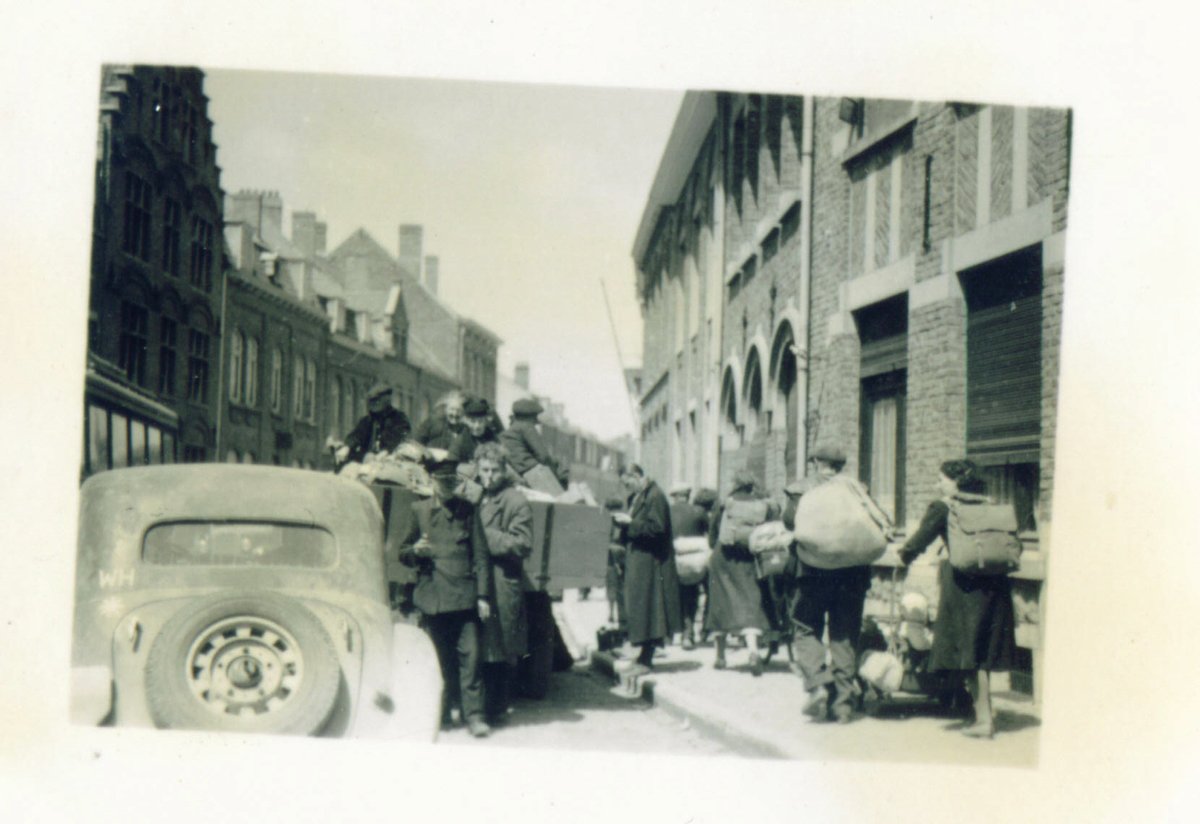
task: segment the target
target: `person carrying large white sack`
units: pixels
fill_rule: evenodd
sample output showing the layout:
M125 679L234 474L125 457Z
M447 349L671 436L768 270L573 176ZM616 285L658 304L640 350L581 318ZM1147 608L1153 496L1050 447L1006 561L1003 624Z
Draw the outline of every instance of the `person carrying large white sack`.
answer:
M883 555L891 525L887 515L871 500L861 482L840 473L846 462L845 452L836 445L818 445L812 456L817 484L799 499L795 516L796 553L799 559L798 596L792 613L795 657L809 693L803 711L815 720L848 723L853 719L856 669L855 650L861 628L866 594L870 585L870 564ZM822 638L827 628L829 639L828 662Z

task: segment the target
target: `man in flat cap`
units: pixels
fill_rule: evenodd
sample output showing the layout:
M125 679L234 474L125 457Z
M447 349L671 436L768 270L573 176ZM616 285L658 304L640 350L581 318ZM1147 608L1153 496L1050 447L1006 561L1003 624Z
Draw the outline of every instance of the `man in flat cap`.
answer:
M399 539L399 562L415 569L416 584L412 599L421 616L421 624L434 642L444 680L442 726L449 726L452 708L458 706L470 732L475 737L486 736L491 730L486 722L480 653L480 625L493 615L487 539L477 508L457 494L460 482L455 461L442 450L431 450L425 464L434 483L433 496L413 502L408 532Z
M470 396L463 402L464 428L457 435L449 448L450 454L461 463L470 463L474 461L477 448L486 443L498 442L500 431L494 424L495 417L488 401L480 397Z
M344 444L335 454L339 465L349 461L361 463L368 454L393 451L408 437L411 427L407 416L392 405L392 386L378 381L369 390L367 396L368 414L361 419L347 436Z
M866 594L870 585L870 566L854 566L830 569L816 567L800 560L797 582L797 594L792 610L795 658L804 679L808 695L804 707L805 714L818 721L832 719L841 724L852 721L856 663L855 648L860 632ZM828 482L839 475L846 463L846 451L836 444L817 444L810 458L815 470L810 489ZM821 639L828 632L828 654Z
M511 467L533 488L544 493L557 496L563 493L566 476L559 463L548 451L538 429L537 418L544 410L540 403L534 398L523 398L514 402L512 409L512 420L510 426L500 436L500 442L508 454Z
M670 501L669 508L677 557L684 552L678 539L687 538L706 537L709 529L708 512L694 503L690 502L691 488L685 484L677 484L670 489ZM684 650L694 649L696 639L695 620L699 605L701 589L707 576L706 572L694 580L688 579L686 584L681 576L680 585L680 601L684 627L681 645Z

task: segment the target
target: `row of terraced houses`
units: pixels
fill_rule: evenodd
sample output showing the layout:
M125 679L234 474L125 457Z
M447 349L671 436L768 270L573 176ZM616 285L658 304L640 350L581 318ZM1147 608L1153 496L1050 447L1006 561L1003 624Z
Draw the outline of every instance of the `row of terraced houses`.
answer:
M366 411L366 392L378 380L393 386L395 404L416 423L431 414L438 398L454 388L497 402L497 334L452 310L438 296L439 259L424 253L421 225L399 225L394 253L359 228L333 249L327 249L326 224L312 211L292 211L290 226L284 226L284 203L276 191L223 192L201 70L193 68L108 65L102 70L88 326L83 475L117 467L168 462L228 461L330 469L329 439L344 436ZM610 449L562 422L571 444L591 444L572 460L600 466Z
M1054 466L1054 438L1069 174L1070 113L1064 110L956 103L699 92L686 94L649 195L633 250L645 331L640 388L640 455L650 474L664 482L726 489L733 472L747 466L771 494L805 473L807 457L818 443L836 442L848 453L847 471L862 479L901 527L913 528L936 493L937 467L946 459L968 456L984 468L992 495L1015 505L1028 549L1016 582L1018 641L1026 656L1013 684L1033 689L1041 647L1040 619Z

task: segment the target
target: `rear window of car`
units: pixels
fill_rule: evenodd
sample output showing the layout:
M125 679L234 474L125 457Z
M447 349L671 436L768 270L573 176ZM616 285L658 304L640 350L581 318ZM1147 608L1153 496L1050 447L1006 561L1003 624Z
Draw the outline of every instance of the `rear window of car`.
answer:
M241 521L190 521L158 524L147 530L143 543L142 559L151 564L186 566L227 566L323 568L333 566L337 560L337 548L333 535L326 529L311 525Z

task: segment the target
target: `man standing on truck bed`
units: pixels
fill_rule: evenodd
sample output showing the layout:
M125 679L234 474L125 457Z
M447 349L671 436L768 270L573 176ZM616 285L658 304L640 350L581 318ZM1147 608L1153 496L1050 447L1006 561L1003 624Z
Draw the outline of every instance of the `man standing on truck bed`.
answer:
M657 484L648 478L640 466L633 464L623 473L622 480L633 494L630 506L625 582L625 607L627 611L628 642L641 648L635 663L627 671L633 675L650 672L654 649L682 629L679 593L679 581L675 565L671 519L667 499Z
M534 489L544 493L557 496L563 493L566 476L556 459L549 454L537 426L537 418L545 410L534 398L523 398L514 402L512 408L512 421L509 427L500 434L500 441L508 454L513 469Z
M411 428L407 416L392 405L392 387L382 382L376 382L367 393L368 414L359 420L335 455L338 465L348 462L361 462L369 454L394 451L408 436Z
M454 460L442 459L428 465L435 487L432 497L412 503L413 516L409 530L400 543L400 562L417 568L417 581L413 595L414 604L421 614L421 623L435 645L444 681L443 726L449 726L451 705L458 703L471 735L482 738L491 731L486 722L480 660L479 624L492 616L488 546L481 520L474 506L453 494L459 483Z

